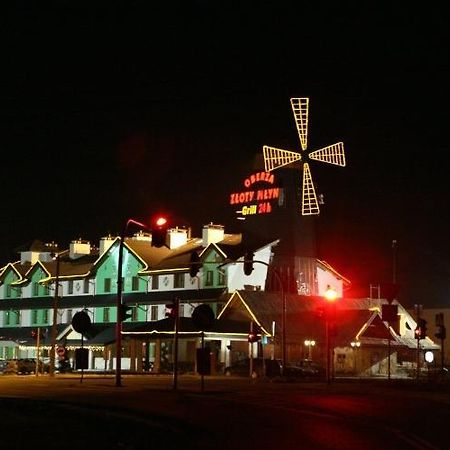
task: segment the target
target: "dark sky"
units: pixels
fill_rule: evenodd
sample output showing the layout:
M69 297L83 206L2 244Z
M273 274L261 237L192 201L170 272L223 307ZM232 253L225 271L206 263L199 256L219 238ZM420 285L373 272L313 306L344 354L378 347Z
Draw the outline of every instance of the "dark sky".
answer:
M2 208L0 235L1 262L7 261L16 247L34 238L65 243L78 236L95 242L107 232L119 232L127 217L142 219L162 209L172 212L178 222L192 224L196 235L207 221L229 223L223 206L244 175L252 171L252 163L264 144L296 150L299 143L288 98L310 97L309 150L344 140L348 165L345 169L315 165L314 178L326 200L320 219L320 245L323 258L352 280L354 295L368 295L369 285L392 280L392 239L398 240L397 275L404 304L449 304L450 249L448 231L449 218L448 159L449 51L449 6L404 9L399 6L316 4L259 1L251 7L235 2L213 2L197 0L150 7L134 1L80 7L80 2L18 2L5 12L2 39L1 129L2 181Z

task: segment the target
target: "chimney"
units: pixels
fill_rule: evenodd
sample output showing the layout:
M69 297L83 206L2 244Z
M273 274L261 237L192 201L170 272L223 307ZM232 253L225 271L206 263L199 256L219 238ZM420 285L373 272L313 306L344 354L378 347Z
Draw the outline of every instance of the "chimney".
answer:
M203 246L205 247L210 244L219 242L224 239L224 226L211 223L204 226L202 233Z
M100 239L99 248L99 255L101 255L107 251L110 247L116 238L110 235L103 237Z
M142 241L146 241L151 242L151 234L149 233L143 232L141 229L140 231L134 234L132 238L134 240Z
M177 228L174 228L168 229L167 234L167 244L170 250L171 249L175 249L184 245L187 243L188 235L188 230L186 229L175 227Z
M76 240L75 240L70 243L70 251L69 253L70 259L76 259L86 255L90 255L90 242L88 241L84 241L80 239Z

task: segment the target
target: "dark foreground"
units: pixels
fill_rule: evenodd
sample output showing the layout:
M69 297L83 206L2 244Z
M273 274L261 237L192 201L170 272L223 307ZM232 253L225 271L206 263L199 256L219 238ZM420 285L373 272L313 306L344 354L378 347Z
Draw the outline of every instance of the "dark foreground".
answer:
M318 382L279 383L233 378L206 378L203 391L198 377L180 377L177 391L173 390L172 378L160 376L124 377L122 387L115 387L113 377L85 377L81 383L78 377L56 377L13 376L0 378L0 405L2 413L2 433L0 449L126 449L130 450L161 449L287 449L450 449L448 434L445 424L450 418L450 390L448 385L432 383L417 384L413 381L364 381L357 380L337 381L329 385Z

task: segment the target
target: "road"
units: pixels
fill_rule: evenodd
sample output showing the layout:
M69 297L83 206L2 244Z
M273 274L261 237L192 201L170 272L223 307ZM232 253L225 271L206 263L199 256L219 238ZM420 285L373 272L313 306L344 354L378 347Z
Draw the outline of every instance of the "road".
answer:
M88 376L84 378L57 375L54 379L44 376L0 376L0 400L3 428L9 431L8 438L0 448L71 448L122 449L136 450L147 449L276 449L441 449L450 448L446 423L450 418L450 387L425 384L419 386L411 380L399 382L347 380L328 385L318 382L270 382L229 377L206 377L203 392L198 376L179 376L177 390L173 391L171 376L124 376L122 387L115 387L112 376Z

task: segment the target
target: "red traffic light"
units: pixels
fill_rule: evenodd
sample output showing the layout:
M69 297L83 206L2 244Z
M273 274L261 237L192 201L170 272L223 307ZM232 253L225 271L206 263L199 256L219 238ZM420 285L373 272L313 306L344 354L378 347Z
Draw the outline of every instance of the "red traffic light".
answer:
M324 295L325 299L331 302L335 301L337 299L338 295L337 291L333 288L329 286L328 287Z
M166 243L166 238L169 222L167 218L163 216L158 216L153 220L152 233L152 247L163 247Z
M157 227L161 227L165 226L168 222L166 218L161 216L157 218L156 217L155 224Z

